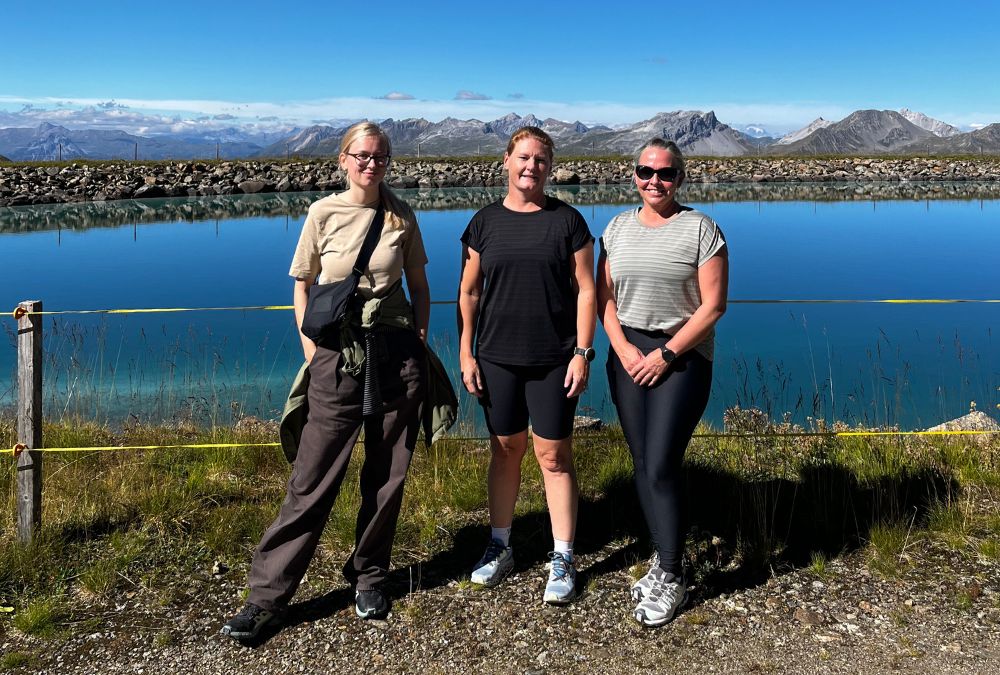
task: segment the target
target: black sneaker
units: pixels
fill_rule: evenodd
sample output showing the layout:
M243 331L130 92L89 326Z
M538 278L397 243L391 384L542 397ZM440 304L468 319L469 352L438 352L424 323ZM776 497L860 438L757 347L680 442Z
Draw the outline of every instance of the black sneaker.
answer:
M283 617L283 612L279 610L268 610L251 603L246 603L239 613L226 622L220 632L237 640L246 640L256 637L265 626L279 624Z
M368 590L358 590L355 597L356 613L361 619L383 619L389 612L389 601L380 589L370 589Z

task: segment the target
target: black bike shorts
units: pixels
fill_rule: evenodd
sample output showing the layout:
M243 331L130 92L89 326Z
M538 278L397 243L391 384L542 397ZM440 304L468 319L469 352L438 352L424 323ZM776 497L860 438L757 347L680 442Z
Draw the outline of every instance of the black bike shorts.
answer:
M530 420L533 432L540 437L549 440L561 440L571 436L578 397L567 398L567 389L564 385L568 363L554 366L519 366L499 364L480 358L478 362L482 376L485 392L479 400L483 407L488 429L492 435L507 436L526 431Z

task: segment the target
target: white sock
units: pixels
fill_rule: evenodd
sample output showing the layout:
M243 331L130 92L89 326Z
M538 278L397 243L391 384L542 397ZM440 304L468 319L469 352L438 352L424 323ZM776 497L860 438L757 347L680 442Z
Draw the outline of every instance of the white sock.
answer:
M554 551L561 553L569 560L573 561L573 542L554 539Z
M492 539L499 540L505 547L509 546L509 542L511 533L511 527L502 528L492 527L492 531L491 535Z

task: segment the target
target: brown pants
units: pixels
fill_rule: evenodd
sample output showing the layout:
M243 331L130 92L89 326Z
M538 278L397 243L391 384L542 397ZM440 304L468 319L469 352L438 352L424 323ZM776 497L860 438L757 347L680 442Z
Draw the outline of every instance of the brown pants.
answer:
M385 403L381 413L362 418L363 380L344 373L340 368L342 356L339 350L319 347L310 365L309 413L280 513L263 537L255 553L249 577L250 592L247 601L268 609L285 605L294 594L310 562L336 499L363 424L365 432L365 458L360 474L361 505L357 516L355 549L344 568L345 577L360 590L372 589L387 577L392 545L403 496L403 484L420 427L419 408L424 396L424 347L415 333L402 330L383 334L385 358L378 364L382 398Z

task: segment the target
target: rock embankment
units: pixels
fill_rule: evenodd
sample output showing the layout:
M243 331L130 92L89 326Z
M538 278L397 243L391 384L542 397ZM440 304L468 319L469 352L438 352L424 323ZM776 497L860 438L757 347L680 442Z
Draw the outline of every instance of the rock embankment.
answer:
M255 161L140 163L122 162L0 166L0 206L153 198L320 191L331 191L343 188L344 179L334 159L306 161ZM964 159L911 158L843 158L833 159L723 158L691 159L688 164L689 183L704 183L951 181L1000 181L1000 157ZM505 185L506 177L500 161L476 159L422 160L403 158L393 163L388 182L398 188L488 187ZM551 182L557 185L610 185L630 182L633 161L623 158L600 160L572 160L556 163Z

